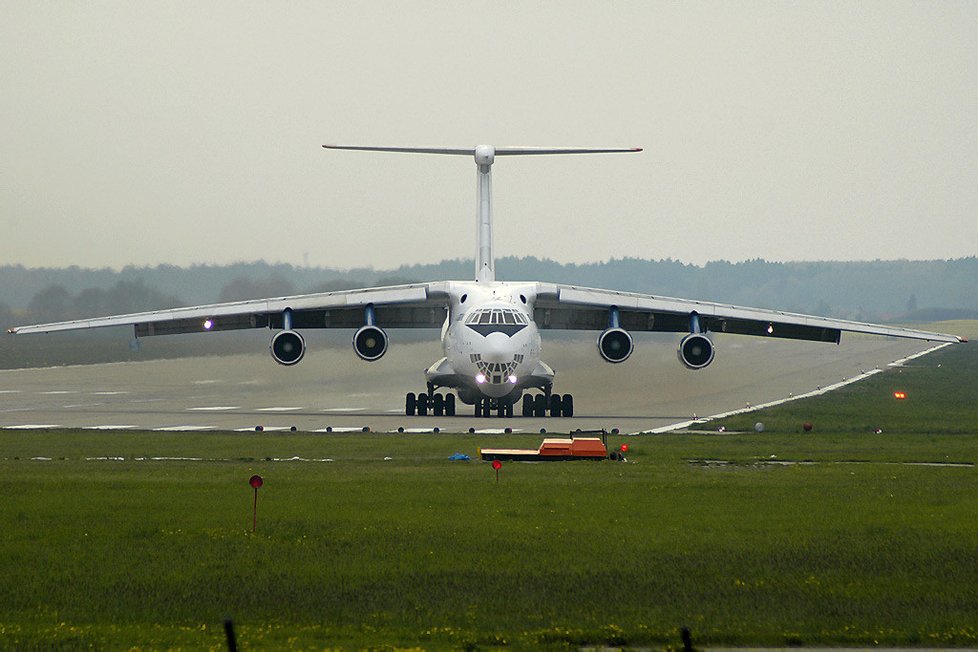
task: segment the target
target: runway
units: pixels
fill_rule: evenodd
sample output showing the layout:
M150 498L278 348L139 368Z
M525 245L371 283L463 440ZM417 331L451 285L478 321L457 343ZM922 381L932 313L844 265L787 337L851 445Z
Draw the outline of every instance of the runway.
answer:
M460 404L456 417L405 417L403 411L404 393L424 390L422 370L441 355L438 342L398 344L395 333L390 350L380 362L361 362L349 348L313 348L296 367L280 367L261 348L254 354L0 371L0 427L26 430L57 427L113 430L254 431L259 424L265 431L342 432L369 429L375 432L431 432L497 431L567 433L576 430L616 429L625 434L672 427L700 418L809 392L829 386L933 347L932 343L864 336L845 336L841 345L716 335L717 358L708 369L693 372L682 367L675 356L679 338L668 335L637 335L635 354L626 362L615 366L600 359L592 339L544 341L544 359L557 370L554 392L575 394L574 418L473 417L471 407Z

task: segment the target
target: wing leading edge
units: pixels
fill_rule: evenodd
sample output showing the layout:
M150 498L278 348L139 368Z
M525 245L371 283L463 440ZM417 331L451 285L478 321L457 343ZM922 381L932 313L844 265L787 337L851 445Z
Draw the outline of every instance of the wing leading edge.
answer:
M583 330L602 330L609 327L609 314L612 308L617 308L620 328L633 331L690 332L690 314L697 313L702 330L708 331L790 339L839 343L843 331L942 342L967 342L966 338L954 335L890 326L843 320L765 309L565 285L539 283L535 308L535 320L540 328Z
M439 328L444 321L447 302L447 290L444 283L422 283L216 304L17 327L7 330L13 334L45 333L119 326L134 326L136 336L162 335L256 328L283 328L285 311L290 311L292 328L356 328L364 324L364 314L368 306L372 306L376 320L389 328Z

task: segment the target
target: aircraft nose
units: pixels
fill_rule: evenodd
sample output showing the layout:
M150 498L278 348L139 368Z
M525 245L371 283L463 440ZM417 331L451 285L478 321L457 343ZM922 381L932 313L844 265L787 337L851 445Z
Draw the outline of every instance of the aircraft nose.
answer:
M514 354L510 340L504 333L497 332L491 333L486 337L482 354L482 359L487 362L494 363L506 363L512 361Z

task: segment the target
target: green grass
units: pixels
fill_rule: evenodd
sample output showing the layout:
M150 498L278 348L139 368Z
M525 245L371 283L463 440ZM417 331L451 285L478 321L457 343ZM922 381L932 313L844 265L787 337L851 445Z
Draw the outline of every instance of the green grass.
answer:
M610 438L609 444L629 443L629 463L504 464L498 485L488 464L447 461L456 450L475 455L478 445L531 445L539 436L192 434L0 431L0 589L0 648L223 648L222 618L233 616L242 648L563 648L589 644L677 647L681 626L691 627L696 645L869 645L978 646L978 470L973 466L943 467L907 465L903 462L976 462L978 450L974 379L978 357L970 347L954 347L897 372L884 373L831 396L726 421L729 430L765 421L766 433ZM251 534L252 473L263 474L257 534ZM911 398L899 403L889 394L895 378ZM138 460L161 456L206 458L201 461ZM814 464L774 466L774 461L807 460ZM295 456L334 462L272 461ZM800 434L804 419L816 424L812 434ZM705 465L694 460L725 460L729 464Z

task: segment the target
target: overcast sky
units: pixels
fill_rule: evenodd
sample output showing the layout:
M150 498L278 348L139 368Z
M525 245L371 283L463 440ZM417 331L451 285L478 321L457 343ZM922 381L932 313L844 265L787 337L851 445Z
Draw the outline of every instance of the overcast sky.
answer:
M107 266L210 263L258 260L339 267L387 267L474 255L475 165L465 158L326 151L321 144L439 145L640 146L640 154L497 159L494 171L496 255L545 256L563 262L603 261L613 257L671 258L699 264L712 259L841 260L958 258L978 254L978 2L383 2L55 2L3 0L0 14L0 264Z

